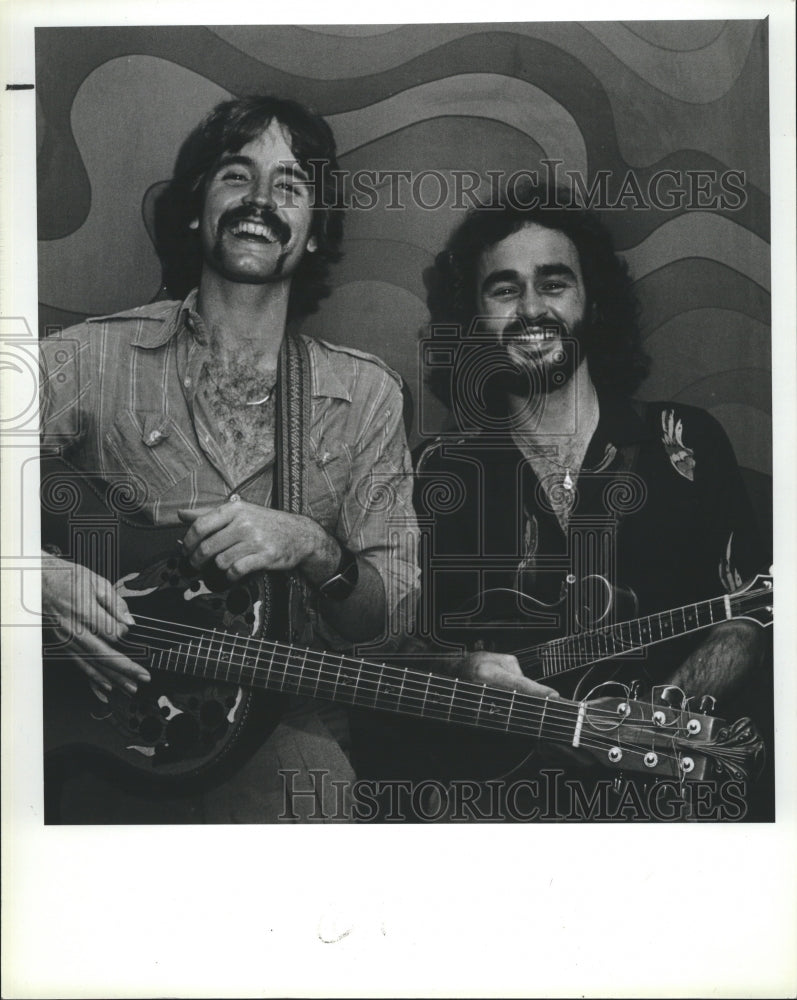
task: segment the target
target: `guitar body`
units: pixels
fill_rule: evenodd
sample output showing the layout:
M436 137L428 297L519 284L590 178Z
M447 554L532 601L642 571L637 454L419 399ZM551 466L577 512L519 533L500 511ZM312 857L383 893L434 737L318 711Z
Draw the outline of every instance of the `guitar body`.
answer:
M535 746L561 747L581 767L589 763L619 775L628 771L689 781L717 772L741 777L758 769L764 747L747 718L731 726L718 719L635 699L631 691L595 691L588 701L544 698L435 675L427 670L367 663L342 653L297 648L286 643L287 583L283 575L254 576L230 587L218 571L196 574L181 555L179 540L184 528L154 528L136 517L135 495L119 494L119 484L101 487L69 469L43 477L44 539L56 538L65 556L114 582L135 617L121 651L147 666L153 677L133 695L95 689L65 656L66 649L45 630L44 720L46 793L50 803L57 801L57 784L75 762L110 771L135 792L171 798L198 791L224 778L263 742L280 717L282 695L295 694L433 720L421 725L446 761L427 745L425 736L405 747L398 778L473 778L522 776ZM771 601L771 586L747 593L754 606ZM58 514L58 534L47 521L52 513ZM692 622L691 612L683 612L684 629ZM546 756L553 768L566 759ZM71 584L72 572L65 568L65 587Z
M638 601L632 590L611 585L604 577L594 574L577 581L571 578L563 579L559 600L553 603L545 603L522 592L508 588L492 588L477 596L476 602L445 618L446 637L463 643L469 648L514 654L517 658L526 677L554 686L563 696L581 699L593 685L612 679L626 678L628 660L613 658L584 664L583 668L562 674L549 681L545 681L545 667L541 652L558 639L592 632L637 617ZM638 658L631 663L633 676L638 677L643 664Z
M160 528L149 525L127 512L109 511L108 488L103 496L93 481L59 465L50 465L43 478L43 539L57 538L63 553L112 581L137 621L119 651L150 669L152 681L139 684L136 695L96 688L68 656L52 628L43 629L43 727L46 775L55 776L76 765L99 770L132 792L157 796L191 793L220 781L244 761L265 739L278 722L285 700L280 696L216 679L157 670L162 651L180 640L175 630L216 629L218 633L257 638L281 638L279 627L286 619L286 587L282 579L271 575L249 579L231 588L218 571L198 575L181 556L179 542L185 527ZM70 510L52 510L52 496L69 499ZM139 623L147 623L146 639L140 634Z

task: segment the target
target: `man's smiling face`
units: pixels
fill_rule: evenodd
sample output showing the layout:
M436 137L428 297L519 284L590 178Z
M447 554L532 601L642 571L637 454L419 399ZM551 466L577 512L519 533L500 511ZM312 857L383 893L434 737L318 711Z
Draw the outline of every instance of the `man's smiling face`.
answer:
M531 222L486 250L480 259L477 274L478 289L477 300L479 314L515 365L524 370L536 370L541 374L564 356L573 355L583 335L587 312L587 297L577 249L570 239L560 231Z
M315 251L315 240L310 234L312 219L312 192L309 179L291 149L289 131L274 119L259 136L236 152L224 155L207 181L201 219L196 222L202 244L204 265L230 281L256 284L286 279L293 274L304 253Z

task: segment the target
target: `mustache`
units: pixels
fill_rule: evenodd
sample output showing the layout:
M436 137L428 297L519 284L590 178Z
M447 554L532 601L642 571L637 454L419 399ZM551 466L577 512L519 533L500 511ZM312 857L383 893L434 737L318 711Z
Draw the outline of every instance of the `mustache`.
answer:
M257 222L267 226L273 233L278 242L283 246L287 245L291 237L292 233L290 226L271 209L267 206L260 209L250 206L242 205L226 210L221 216L218 223L218 229L229 228L240 222L246 221Z

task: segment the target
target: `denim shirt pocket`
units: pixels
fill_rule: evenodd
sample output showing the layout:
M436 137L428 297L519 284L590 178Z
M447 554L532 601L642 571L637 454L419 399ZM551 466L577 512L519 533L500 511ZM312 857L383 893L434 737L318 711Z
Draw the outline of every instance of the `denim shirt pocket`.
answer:
M103 445L114 465L143 481L147 492L147 503L155 503L177 483L189 476L201 465L201 456L170 416L162 411L141 411L123 410L105 435Z
M329 532L333 531L337 524L344 498L349 488L352 466L351 453L349 447L343 442L332 440L318 440L311 437L309 444L310 461L308 465L308 514Z

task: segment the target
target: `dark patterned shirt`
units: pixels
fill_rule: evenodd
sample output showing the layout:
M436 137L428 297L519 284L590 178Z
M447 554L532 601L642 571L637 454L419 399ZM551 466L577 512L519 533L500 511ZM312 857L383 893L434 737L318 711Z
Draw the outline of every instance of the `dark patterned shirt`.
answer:
M540 482L513 442L482 436L442 438L425 449L418 462L415 509L430 535L424 577L428 617L437 639L472 645L486 633L499 649L515 653L514 642L530 647L576 631L682 607L734 591L755 574L768 571L769 561L730 443L717 421L699 408L668 402L640 404L602 397L599 422L573 490L563 488L564 470L553 485ZM644 663L655 679L678 666L698 638L691 636L650 647ZM510 627L507 607L484 598L498 588L512 588L543 603L513 601L526 615L523 635ZM550 496L570 507L566 532L552 506ZM490 620L507 622L504 628L485 630ZM552 681L565 694L569 688Z

